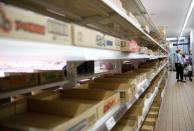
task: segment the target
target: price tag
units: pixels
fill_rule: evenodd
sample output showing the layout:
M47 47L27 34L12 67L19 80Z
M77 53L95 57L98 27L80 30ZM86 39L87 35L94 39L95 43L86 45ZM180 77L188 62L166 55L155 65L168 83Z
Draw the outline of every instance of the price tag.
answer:
M106 126L108 130L111 130L116 123L113 117L112 117L106 121Z
M139 95L137 94L135 94L136 99L138 99Z

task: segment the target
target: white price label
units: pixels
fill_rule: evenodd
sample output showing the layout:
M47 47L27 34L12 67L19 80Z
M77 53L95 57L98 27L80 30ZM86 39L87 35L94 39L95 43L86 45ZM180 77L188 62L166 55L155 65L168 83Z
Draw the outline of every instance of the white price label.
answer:
M112 117L106 121L106 126L108 130L111 130L116 123L113 117Z
M137 94L135 94L136 99L138 99L139 95Z

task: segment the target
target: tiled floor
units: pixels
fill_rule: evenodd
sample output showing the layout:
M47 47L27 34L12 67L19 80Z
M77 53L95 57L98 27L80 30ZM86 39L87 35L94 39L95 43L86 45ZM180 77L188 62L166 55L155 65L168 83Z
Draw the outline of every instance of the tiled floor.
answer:
M159 117L159 119L156 126L156 130L154 131L194 131L194 81L192 82L189 81L187 77L187 79L186 83L176 82L175 76L175 72L169 72L169 76L165 92L163 103L161 107L161 111Z

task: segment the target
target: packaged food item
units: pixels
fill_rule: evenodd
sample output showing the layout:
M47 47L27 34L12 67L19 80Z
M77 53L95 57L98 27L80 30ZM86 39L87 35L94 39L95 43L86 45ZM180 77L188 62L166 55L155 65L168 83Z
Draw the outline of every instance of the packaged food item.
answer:
M126 51L130 52L139 53L139 47L136 41L134 40L128 40L130 41L125 42L127 41L122 41L121 44L121 49L122 51Z
M107 49L116 50L120 50L121 48L121 40L120 39L109 35L105 35L104 39L105 37L105 48Z
M116 92L120 94L120 98L122 102L127 101L129 101L135 93L135 89L136 87L135 85L131 85L124 83L109 83L103 82L105 83L101 82L90 82L89 84L89 88L94 89L101 89L111 91Z
M36 70L37 74L38 72L39 78L39 84L44 84L48 83L61 81L65 80L64 70L63 72L63 70Z
M5 74L10 74L4 77L0 77L0 91L12 90L13 89L24 88L32 86L38 85L38 74L36 73L19 73L11 72L13 73L9 72L11 73L7 73Z
M38 41L48 42L53 44L54 43L66 45L68 45L72 44L71 33L71 25L68 23L45 16L42 15L28 10L15 7L4 4L1 4L1 10L2 20L0 32L0 36L27 40Z
M100 32L95 30L89 29L89 28L74 24L72 24L72 32L73 44L79 46L89 47L98 48L105 48L105 45L104 34L103 34Z

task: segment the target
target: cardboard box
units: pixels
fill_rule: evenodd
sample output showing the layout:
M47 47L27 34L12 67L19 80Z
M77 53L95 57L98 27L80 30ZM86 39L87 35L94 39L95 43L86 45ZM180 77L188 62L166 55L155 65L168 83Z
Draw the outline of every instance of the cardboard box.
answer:
M116 50L120 50L121 48L121 43L120 39L109 35L105 35L104 40L105 38L105 48L107 49Z
M142 116L136 115L138 114L132 114L134 113L130 112L130 109L123 117L122 119L129 120L134 120L136 125L134 126L139 126L139 124L141 121Z
M130 73L121 73L109 74L103 75L103 77L108 78L125 78L136 79L138 75L132 72Z
M121 39L116 37L115 37L114 41L115 45L115 50L119 50L120 52L121 48Z
M118 104L119 104L120 100L119 97L120 99L119 93L115 93L111 91L107 91L98 89L82 89L84 90L80 89L74 89L70 90L64 90L61 95L63 98L67 99L67 98L71 99L75 99L77 102L78 98L82 102L86 101L91 103L100 103L96 105L98 119L102 117L105 114L113 107Z
M132 131L136 131L134 130L137 129L137 125L138 127L137 122L136 120L126 119L122 118L118 123L118 126L127 126L132 128ZM116 126L117 126L117 125L116 124Z
M134 114L135 115L141 116L143 113L143 107L134 105L134 107L133 105L130 109L130 113Z
M36 95L32 97L35 98L47 100L55 100L55 99L63 101L69 101L73 103L76 102L85 104L89 104L95 106L94 109L96 112L97 117L100 118L113 107L119 103L119 93L115 93L110 91L101 90L97 89L70 89L62 91L64 90L62 90L57 92L48 92Z
M134 131L134 128L127 125L123 126L125 125L117 125L111 130L114 131Z
M128 52L129 51L128 48L128 41L126 40L121 40L121 51L125 51Z
M142 81L141 76L140 77L138 73L129 72L131 73L123 73L113 74L109 74L102 76L105 78L119 78L128 79L132 79L134 82L134 84L137 84Z
M23 74L19 73L20 74L14 73L16 74L4 77L0 77L0 91L4 91L14 89L28 87L38 85L38 74L36 73L21 73Z
M54 43L62 44L66 44L70 45L72 43L71 40L71 29L70 24L67 23L62 21L47 17L31 11L3 4L1 4L1 12L3 16L1 25L0 36L7 37L22 39L28 40L39 41Z
M145 79L149 79L154 75L152 74L156 71L155 70L147 68L140 68L136 70L133 70L134 73L139 73L139 75L143 75L142 76L143 81Z
M78 25L74 24L72 24L72 32L73 44L79 46L89 47L98 48L105 48L104 34L103 34L100 32Z
M139 73L133 72L126 72L124 73L109 74L105 75L102 77L111 78L128 78L137 80L137 84L138 83L144 80L143 76Z
M139 83L146 79L146 73L142 72L139 71L139 72L135 70L131 71L133 72L126 72L122 74L123 77L127 77L130 76L131 77L132 76L136 76L136 79L138 83ZM137 70L138 70L138 69L137 68Z
M139 53L142 54L148 54L148 48L146 47L140 47L139 49Z
M134 40L128 40L130 41L125 42L127 41L122 41L121 44L121 51L126 51L130 52L139 53L139 48L138 43Z
M6 105L1 105L0 108L0 119L1 119L11 116L15 114L15 105L11 103L10 103Z
M39 84L44 84L48 83L61 81L65 80L64 71L62 70L35 70L38 72L39 78Z
M28 109L24 109L26 103L24 102L17 103L14 109L16 115L12 115L8 117L2 119L0 123L2 126L9 127L20 130L49 130L58 131L71 130L69 131L77 130L86 131L88 127L92 125L96 120L97 119L95 110L93 108L95 107L90 104L60 100L54 99L44 99L39 97L39 99L37 98L29 98L27 102L28 106L27 104Z
M96 82L92 82L89 84L89 88L100 89L102 89L112 91L119 93L120 93L120 99L123 101L129 101L135 93L134 90L135 92L135 85L131 85L123 83L108 83Z

